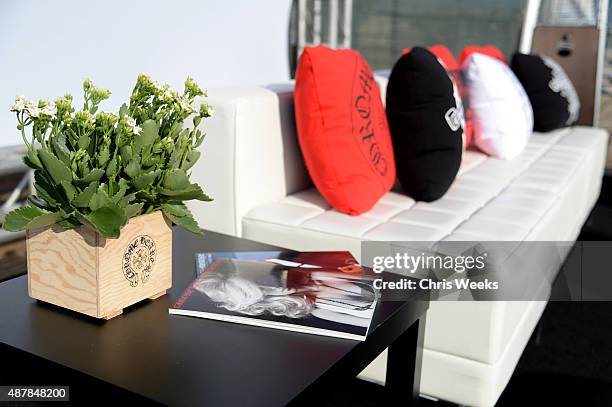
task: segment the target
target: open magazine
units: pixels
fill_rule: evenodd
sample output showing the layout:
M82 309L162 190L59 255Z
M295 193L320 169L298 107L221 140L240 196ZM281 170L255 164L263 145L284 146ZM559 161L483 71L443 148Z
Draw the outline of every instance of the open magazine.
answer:
M198 276L169 311L172 314L192 316L299 332L359 340L365 340L380 295L373 287L375 276L369 269L362 268L348 252L233 252L229 253L196 253L196 264Z

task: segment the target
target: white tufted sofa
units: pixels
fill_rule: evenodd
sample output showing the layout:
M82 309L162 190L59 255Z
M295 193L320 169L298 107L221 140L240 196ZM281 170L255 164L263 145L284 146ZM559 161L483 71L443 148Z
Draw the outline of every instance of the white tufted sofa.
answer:
M202 158L193 170L193 178L216 200L212 203L192 203L190 207L199 222L207 229L298 250L349 250L359 259L361 240L399 241L478 240L575 240L599 194L604 167L608 135L604 130L582 127L567 128L546 134L534 134L525 150L515 159L506 161L490 158L476 151L466 151L457 179L443 198L431 203L417 202L397 192L388 192L370 212L354 217L332 210L313 187L303 163L297 139L293 109L293 85L289 83L265 88L228 88L209 91L209 100L215 107L215 117L209 122ZM545 302L441 302L432 304L427 319L420 393L460 404L479 406L493 406L506 385L527 342L545 306ZM387 354L383 354L361 374L362 378L383 383ZM377 78L381 83L384 92L384 78Z

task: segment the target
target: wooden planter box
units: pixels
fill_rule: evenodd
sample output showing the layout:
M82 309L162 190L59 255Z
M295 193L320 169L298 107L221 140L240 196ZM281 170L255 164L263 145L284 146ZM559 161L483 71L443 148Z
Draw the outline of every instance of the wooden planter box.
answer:
M76 311L93 317L109 319L121 314L123 309L144 299L155 299L165 294L172 284L172 232L171 223L160 210L154 213L133 218L122 229L119 239L106 238L83 226L68 230L55 226L27 231L27 250L28 288L30 297Z

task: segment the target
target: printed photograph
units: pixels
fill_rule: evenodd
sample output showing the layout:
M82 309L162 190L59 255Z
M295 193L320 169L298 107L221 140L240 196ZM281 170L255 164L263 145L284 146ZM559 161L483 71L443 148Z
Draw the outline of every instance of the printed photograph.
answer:
M266 326L291 325L286 329L305 331L337 331L339 335L365 337L380 295L373 287L375 275L364 270L351 255L345 252L314 253L268 252L251 254L247 253L232 254L226 253L197 255L200 274L171 312L207 315L215 314L217 319L234 320L238 318L249 318L251 324Z

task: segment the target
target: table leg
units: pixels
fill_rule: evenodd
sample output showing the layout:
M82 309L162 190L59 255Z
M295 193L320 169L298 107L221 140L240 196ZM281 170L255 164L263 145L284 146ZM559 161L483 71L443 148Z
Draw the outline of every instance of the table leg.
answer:
M424 316L418 320L389 346L388 353L386 377L386 393L389 400L395 405L401 401L405 401L405 405L417 405L419 395L421 368L426 317Z

